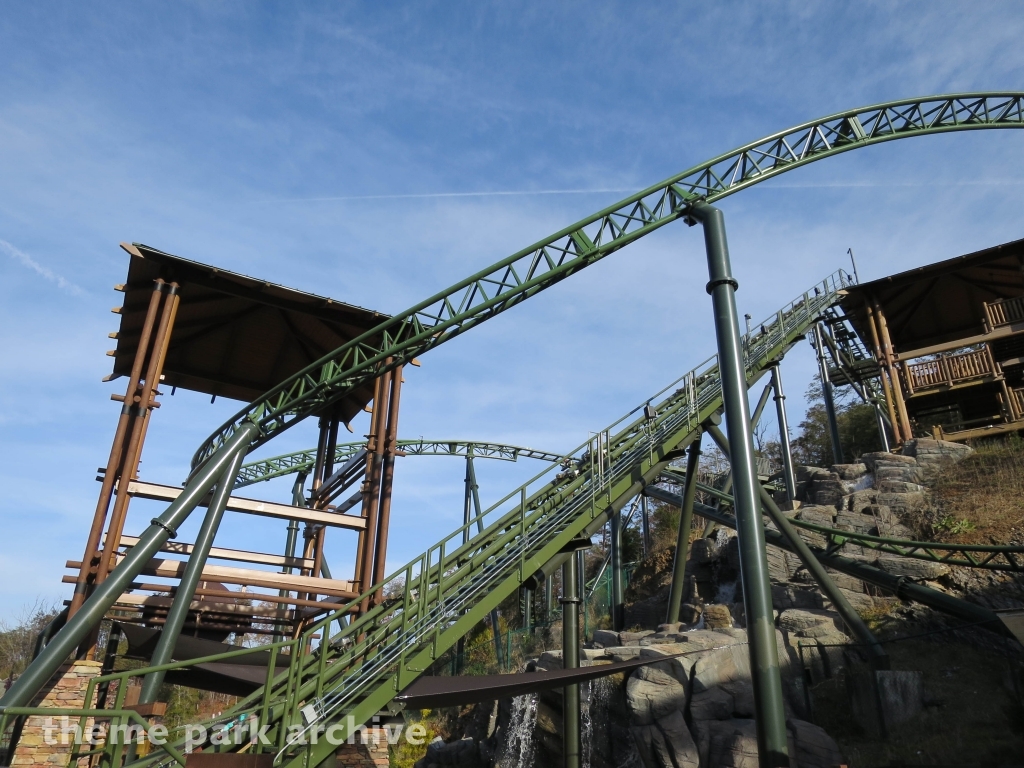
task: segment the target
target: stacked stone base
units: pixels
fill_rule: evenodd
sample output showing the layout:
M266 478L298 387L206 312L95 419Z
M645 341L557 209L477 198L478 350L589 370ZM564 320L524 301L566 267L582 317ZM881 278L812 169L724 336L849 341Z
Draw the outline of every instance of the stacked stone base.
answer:
M34 716L26 719L17 748L11 761L11 768L63 768L67 765L73 746L73 737L67 736L62 742L59 731L60 717L49 718ZM86 709L85 697L88 683L100 673L102 665L94 661L79 660L61 667L32 703L32 707ZM88 760L80 760L80 765L87 765ZM86 727L93 725L91 719Z

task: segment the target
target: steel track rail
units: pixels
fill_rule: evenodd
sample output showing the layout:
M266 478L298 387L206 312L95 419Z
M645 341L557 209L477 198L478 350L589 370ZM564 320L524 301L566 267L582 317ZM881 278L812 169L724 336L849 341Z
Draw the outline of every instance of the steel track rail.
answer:
M834 554L848 544L864 547L881 553L957 566L1014 572L1024 572L1024 546L959 544L955 543L913 541L872 535L853 531L846 531L812 523L791 517L789 522L795 527L823 535L827 541L826 554ZM732 496L698 479L698 489L721 500L732 503ZM679 486L682 475L671 472L664 475L666 483Z
M1024 127L1024 92L994 92L931 96L868 106L823 117L771 135L716 157L641 191L526 248L393 317L308 366L235 414L206 440L193 457L193 470L208 459L242 423L252 422L260 428L251 446L256 447L390 368L406 362L506 310L670 222L683 218L694 201L714 202L753 185L826 157L892 140L955 131Z
M491 442L456 440L397 440L397 447L407 456L457 456L501 460L515 462L521 457L549 462L559 462L564 457L560 454L526 447ZM234 488L238 488L282 476L311 471L315 463L315 449L308 449L248 463L241 467ZM343 464L367 445L364 441L338 444L335 453L335 464Z
M278 728L288 727L293 741L325 721L350 713L355 723L371 716L466 632L495 604L508 595L574 536L603 519L612 503L635 487L637 476L664 464L667 452L691 438L701 422L721 406L721 389L714 356L655 395L600 433L608 438L585 443L568 455L572 462L549 467L480 515L483 531L475 534L476 519L469 522L471 539L464 544L462 527L355 601L379 591L403 596L378 606L346 627L318 652L329 654L322 666L297 657L298 668L282 674L271 688L248 698L226 717L257 711L265 700ZM836 300L850 279L839 271L765 321L747 340L748 378L756 379L770 362L787 350ZM338 618L332 613L307 630L310 641ZM315 715L310 721L299 717L298 703L311 707ZM653 420L642 413L647 403L656 407Z

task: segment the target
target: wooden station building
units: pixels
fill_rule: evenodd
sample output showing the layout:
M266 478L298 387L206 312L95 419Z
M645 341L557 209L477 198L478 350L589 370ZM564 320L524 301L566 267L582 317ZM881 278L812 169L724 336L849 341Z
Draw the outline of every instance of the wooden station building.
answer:
M107 465L99 469L100 493L82 560L67 562L74 573L63 578L77 587L69 608L72 615L138 539L131 533L149 520L126 526L132 497L172 501L182 488L141 480L138 470L149 423L167 390L177 388L249 402L338 347L380 325L387 315L170 255L141 244L121 244L129 257L126 283L114 287L125 294L123 305L112 310L121 318L113 351L113 372L106 380L127 379L124 393L110 396L122 404ZM287 537L269 552L241 551L217 541L192 604L182 636L222 643L229 635L252 632L292 637L325 612L342 606L384 575L402 372L400 368L349 394L320 416L316 465L308 475L309 489L297 483L292 505L231 496L227 511L287 520ZM151 578L133 583L107 615L128 628L133 645L150 643L166 617L192 545L171 539L142 575ZM365 409L372 413L366 450L342 472L333 466L339 428ZM324 540L330 527L358 531L355 574L332 575L323 557ZM356 494L339 504L336 497L361 480Z
M897 443L921 436L960 441L1024 429L1024 240L1019 240L851 287L841 304L847 318L873 358L863 361L881 380Z

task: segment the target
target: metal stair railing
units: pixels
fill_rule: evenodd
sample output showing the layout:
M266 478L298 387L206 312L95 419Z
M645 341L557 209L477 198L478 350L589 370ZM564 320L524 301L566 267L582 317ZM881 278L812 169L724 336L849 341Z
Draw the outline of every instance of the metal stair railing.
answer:
M383 603L336 635L329 644L339 650L329 674L316 676L316 692L305 708L310 717L301 731L292 733L291 745L325 721L360 708L368 718L414 678L487 611L520 584L574 536L598 520L614 500L616 488L629 488L636 467L654 464L653 456L695 431L703 419L719 408L721 390L714 356L649 399L645 405L656 403L655 417L630 419L645 408L641 405L569 454L569 459L553 465L482 513L483 532L473 535L476 519L469 522L470 540L463 544L464 525L365 595L401 592L402 598ZM833 303L849 278L839 271L768 319L748 341L748 376L755 377ZM325 617L310 633L328 625L333 617ZM385 695L370 695L385 688Z
M269 646L274 657L289 648L289 668L206 727L227 727L247 722L266 727L279 763L298 766L308 758L313 765L335 747L328 743L310 744L312 733L343 717L340 738L375 714L432 663L575 536L603 524L613 503L636 489L639 477L667 464L669 454L694 434L702 422L721 407L721 387L714 355L524 484L350 603L354 607L367 600L379 602L336 634L316 646L316 638L349 609L326 615L296 639ZM766 320L747 340L747 378L752 383L834 303L850 278L840 270ZM147 668L97 679L93 682L147 674ZM210 743L206 750L229 751L239 745ZM135 761L138 767L164 759L158 755Z
M567 540L599 516L594 502L599 495L611 503L609 488L633 470L657 442L685 422L691 432L700 424L700 415L721 395L715 357L672 384L680 387L656 410L669 415L657 415L653 428L642 418L612 436L624 419L599 433L611 437L606 441L591 439L571 454L581 456L580 464L590 464L590 470L568 499L548 515L541 509L527 520L528 512L537 502L526 498L526 485L520 491L519 536L506 551L494 558L490 572L479 572L464 582L449 576L455 587L447 594L442 587L446 565L461 556L457 549L448 560L443 552L447 540L462 541L462 528L426 553L420 573L419 597L432 590L438 597L431 611L425 611L411 627L407 621L398 634L389 633L390 647L377 658L368 670L365 666L355 678L373 676L406 657L411 643L424 642L423 629L433 633L434 658L441 649L438 640L443 624L455 625L485 588L490 595L508 577L506 571L542 550L536 541ZM830 306L847 278L841 272L805 294L766 322L748 342L748 374L757 372L769 358L769 352L786 343L795 328L804 329L825 307ZM314 706L320 720L339 713L346 702L354 700L361 687L359 679L349 679ZM437 552L437 586L424 582L423 577L433 562L432 552ZM475 547L496 527L492 525L463 547ZM365 629L359 620L342 633L353 635ZM515 528L514 510L497 524ZM407 585L416 576L410 564L404 572ZM521 567L517 585L530 574ZM605 449L610 454L606 463L600 453ZM294 734L293 743L302 735ZM356 652L347 661L355 661ZM303 732L313 727L312 721Z

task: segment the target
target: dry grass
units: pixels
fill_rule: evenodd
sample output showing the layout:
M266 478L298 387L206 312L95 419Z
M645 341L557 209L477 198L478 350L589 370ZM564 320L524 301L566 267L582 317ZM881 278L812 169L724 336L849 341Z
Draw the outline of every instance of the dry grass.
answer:
M982 544L1019 542L1024 539L1024 440L1012 438L1004 442L980 444L974 454L950 467L937 478L932 489L932 510L922 521L925 535L939 541Z

